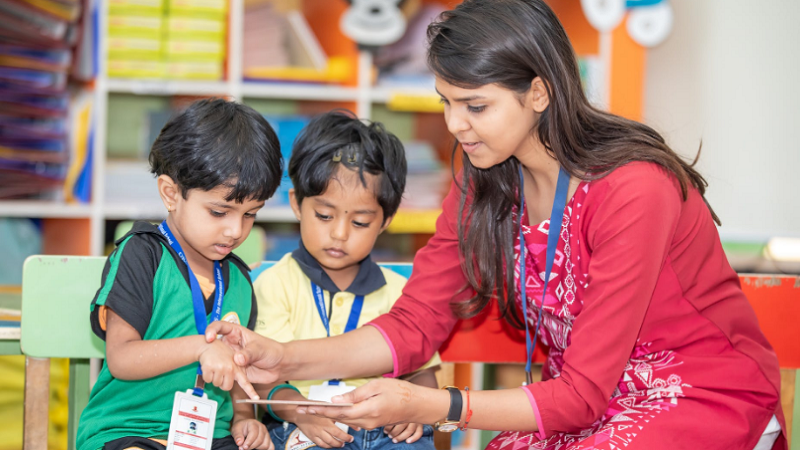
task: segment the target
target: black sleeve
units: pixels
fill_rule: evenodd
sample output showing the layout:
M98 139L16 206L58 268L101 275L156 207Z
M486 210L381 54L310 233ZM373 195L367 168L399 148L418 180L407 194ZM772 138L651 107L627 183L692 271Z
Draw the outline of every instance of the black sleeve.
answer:
M101 320L99 304L109 308L139 332L141 338L145 335L151 319L154 301L153 294L153 286L155 274L158 267L162 251L161 246L158 241L147 235L136 234L126 241L124 246L115 250L109 257L102 274L101 287L95 296L91 318L92 329L100 338L105 340L106 334L104 320Z
M257 301L251 280L249 268L242 260L232 253L228 258L229 264L237 267L247 280L251 289L251 310L248 323L246 327L251 330L255 329L258 313Z
M251 310L250 319L247 325L247 329L253 330L255 329L258 313L257 301L254 290L252 290L252 305Z

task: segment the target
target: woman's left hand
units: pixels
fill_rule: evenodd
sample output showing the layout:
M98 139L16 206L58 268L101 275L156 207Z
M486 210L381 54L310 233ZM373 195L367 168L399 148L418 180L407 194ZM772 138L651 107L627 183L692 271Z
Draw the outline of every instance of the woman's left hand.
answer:
M330 418L355 428L361 428L372 429L388 425L403 423L429 423L424 420L425 410L435 406L426 401L429 391L436 392L439 390L419 386L402 380L385 378L372 381L346 394L333 397L332 402L337 403L355 403L351 407L319 406L298 407L298 414L314 414Z

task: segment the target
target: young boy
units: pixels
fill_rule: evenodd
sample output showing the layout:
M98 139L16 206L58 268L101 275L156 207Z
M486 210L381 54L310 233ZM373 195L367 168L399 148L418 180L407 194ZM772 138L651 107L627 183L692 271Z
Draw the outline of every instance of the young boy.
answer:
M297 339L311 339L342 334L389 311L400 294L406 279L390 270L382 269L369 258L378 235L386 229L397 211L405 187L406 165L404 150L398 139L377 123L367 125L351 115L334 111L315 118L303 131L295 143L288 170L294 186L290 193L291 207L300 223L301 237L300 246L258 277L254 284L259 310L256 332L281 342ZM403 441L419 450L433 450L431 426L416 424L405 424L368 431L343 431L330 419L317 416L296 414L294 407L279 407L274 405L267 409L275 422L265 415L275 447L287 450L301 450L314 445L326 448L343 446L346 441L352 449L376 449ZM347 379L340 384L335 380L300 381L260 388L262 397L280 400L299 400L309 397L320 400L367 383L368 379ZM440 361L437 354L423 369L414 374L415 383L437 388L433 369Z
M102 273L102 285L92 302L90 319L94 332L106 342L106 360L81 417L76 446L81 450L141 448L163 450L167 442L176 394L196 388L187 406L204 394L216 403L216 412L203 419L204 405L185 414L183 434L176 432L176 440L184 439L193 448L205 448L203 436L213 437L212 450L273 449L264 425L254 419L252 406L233 403L230 396L244 398L244 392L236 385L230 394L203 381L230 388L234 379L222 379L221 370L233 370L232 351L220 342L206 343L203 334L207 323L219 319L254 327L257 308L247 266L231 252L248 236L257 213L281 182L282 162L277 136L263 117L247 106L219 99L197 101L163 128L151 149L149 160L168 217L159 227L138 221L127 235L119 240ZM208 431L209 417L215 421L213 432ZM202 379L199 375L198 362L203 365ZM238 370L235 379L244 375Z

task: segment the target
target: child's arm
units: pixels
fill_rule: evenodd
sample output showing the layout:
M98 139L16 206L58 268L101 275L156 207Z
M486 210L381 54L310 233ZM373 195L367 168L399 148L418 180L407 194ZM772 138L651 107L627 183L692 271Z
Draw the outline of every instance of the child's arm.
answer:
M137 380L151 378L183 366L199 361L203 369L203 377L205 381L230 391L236 381L249 387L247 394L256 399L257 395L247 381L244 371L233 362L233 351L224 343L216 341L207 344L205 337L201 335L186 336L178 338L161 340L142 340L139 332L109 308L107 314L106 347L106 360L110 372L116 378L126 380Z
M248 398L245 393L239 386L235 385L231 391L231 395L234 413L231 428L231 434L240 450L258 449L265 450L274 450L274 445L265 426L255 416L254 405L249 403L236 403L236 400Z
M421 386L428 387L436 389L439 388L437 379L436 381L435 373L439 366L435 367L431 367L424 369L420 370L402 378L414 384Z
M406 424L398 424L384 427L384 432L392 438L394 443L398 443L404 441L409 444L417 441L423 436L424 428L423 424L412 423ZM405 380L417 385L438 389L438 383L435 376L435 368L431 367L417 371L404 378Z

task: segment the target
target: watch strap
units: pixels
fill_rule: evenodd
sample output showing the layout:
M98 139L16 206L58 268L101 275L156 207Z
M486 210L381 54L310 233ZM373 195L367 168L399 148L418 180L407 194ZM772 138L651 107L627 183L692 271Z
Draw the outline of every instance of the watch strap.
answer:
M447 422L459 422L461 418L461 415L463 407L463 399L459 389L455 387L449 386L444 388L450 392L450 407L446 417Z

